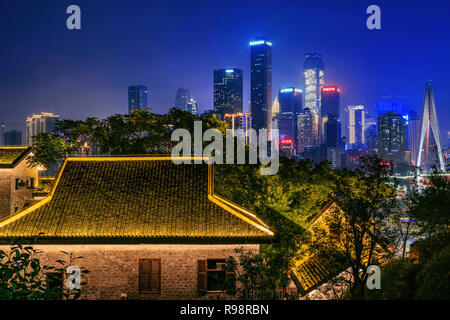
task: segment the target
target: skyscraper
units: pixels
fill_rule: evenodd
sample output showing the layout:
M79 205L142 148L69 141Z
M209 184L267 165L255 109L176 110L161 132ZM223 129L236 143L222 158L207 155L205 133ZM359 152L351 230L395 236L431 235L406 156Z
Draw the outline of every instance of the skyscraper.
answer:
M279 101L280 111L276 117L279 131L279 135L280 139L285 139L282 141L291 141L293 149L297 151L298 143L298 116L302 110L302 91L295 87L288 87L279 90L278 101Z
M251 69L251 105L252 127L257 130L264 128L270 129L272 120L271 118L272 90L272 43L261 37L250 42L251 59L250 63Z
M416 165L419 143L421 123L421 119L417 112L413 111L409 111L407 118L407 147L411 152L411 161L413 165Z
M194 115L197 115L198 111L198 106L196 100L195 101L192 97L189 101L190 102L187 102L185 111L187 111Z
M359 105L357 106L349 106L345 109L347 116L347 141L349 149L364 150L365 126L365 113L364 106Z
M32 144L32 137L37 135L40 133L53 133L54 128L57 120L59 119L59 115L54 115L56 114L43 112L40 114L34 114L30 117L27 117L26 122L26 145L31 146Z
M321 138L321 143L325 143L325 132L324 127L330 115L331 115L337 119L339 119L340 107L340 89L335 86L324 86L321 90L321 96L320 119L320 123L319 130Z
M309 108L313 113L320 114L321 94L321 88L324 84L324 66L322 60L322 55L317 53L306 54L304 65L305 95L305 108Z
M406 146L406 121L400 113L388 112L380 115L377 120L378 155L385 161L392 161L397 163L404 162Z
M421 127L419 142L418 153L416 163L417 167L423 168L426 172L431 165L438 164L438 168L445 173L445 164L443 158L443 153L438 119L437 116L435 100L431 80L430 83L426 83L425 93L423 105L423 109ZM435 152L435 159L430 159L430 149Z
M314 129L317 118L315 114L313 114L309 108L304 108L302 112L298 115L298 154L302 153L305 149L314 146Z
M325 136L324 142L327 147L339 147L340 145L341 131L341 124L339 120L337 115L333 113L330 113L330 114L326 123L325 122L324 131L324 138Z
M4 133L4 145L7 146L17 146L22 145L22 131L10 130Z
M214 108L215 112L222 115L226 114L243 113L243 70L230 68L228 69L222 69L214 70Z
M146 86L138 85L136 86L129 86L128 89L128 109L129 113L135 110L144 109L148 107L148 103L147 99L148 97L148 91Z
M191 98L189 90L184 88L178 88L177 91L175 101L175 107L181 110L186 111L188 102L190 102Z

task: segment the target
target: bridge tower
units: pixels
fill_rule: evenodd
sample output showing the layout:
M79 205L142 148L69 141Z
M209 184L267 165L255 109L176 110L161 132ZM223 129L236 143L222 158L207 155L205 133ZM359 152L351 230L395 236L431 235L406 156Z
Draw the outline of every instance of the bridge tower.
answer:
M440 171L445 172L445 166L443 158L443 154L439 126L436 109L434 94L431 81L426 83L424 99L420 134L419 145L416 163L418 168L422 168L424 172L428 171L430 164L430 156L433 149L437 154L437 159ZM432 131L435 144L431 143L430 128Z

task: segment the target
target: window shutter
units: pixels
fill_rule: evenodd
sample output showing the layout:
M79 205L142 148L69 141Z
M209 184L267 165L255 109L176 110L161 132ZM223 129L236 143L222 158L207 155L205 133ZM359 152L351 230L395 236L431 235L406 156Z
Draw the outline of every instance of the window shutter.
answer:
M151 291L160 292L160 260L158 259L153 259L155 260L151 260L151 270L150 289Z
M147 292L151 290L150 286L151 266L151 261L147 259L140 259L139 262L139 291L142 292Z
M198 293L201 294L205 294L207 290L207 270L206 266L207 262L206 259L200 259L202 260L198 260Z

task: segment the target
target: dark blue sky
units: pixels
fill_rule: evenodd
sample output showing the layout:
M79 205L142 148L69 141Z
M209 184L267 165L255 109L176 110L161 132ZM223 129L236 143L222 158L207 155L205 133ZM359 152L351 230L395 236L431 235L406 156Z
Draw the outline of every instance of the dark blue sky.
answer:
M246 0L235 1L197 0L174 1L166 0L69 0L40 1L0 0L0 120L10 128L22 128L27 115L43 111L56 112L64 118L81 119L91 116L103 118L111 114L127 112L127 85L146 84L150 93L149 102L155 112L164 113L173 105L177 87L187 87L199 103L201 111L212 107L213 68L235 67L244 69L245 108L249 99L249 40L256 36L265 36L273 42L273 83L274 95L282 86L293 85L303 87L302 66L305 53L318 51L324 57L326 83L341 87L341 106L364 103L370 111L374 110L376 102L389 95L400 96L414 109L420 109L426 80L433 79L443 141L450 127L450 25L449 21L450 1L445 0L411 1L391 0L387 1L325 0L316 1ZM66 7L71 4L80 5L82 13L82 31L69 31L66 27ZM382 30L371 31L366 28L366 7L371 4L379 4L382 15Z

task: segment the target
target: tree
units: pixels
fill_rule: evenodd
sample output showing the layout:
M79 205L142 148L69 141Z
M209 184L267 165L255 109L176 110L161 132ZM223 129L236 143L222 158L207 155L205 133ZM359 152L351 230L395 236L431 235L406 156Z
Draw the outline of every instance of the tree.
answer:
M314 224L311 230L307 251L316 253L326 259L331 259L349 268L350 277L342 277L348 286L351 299L366 299L366 282L368 277L367 270L370 265L380 265L392 256L391 245L396 238L389 225L389 218L397 209L397 205L395 189L390 186L387 169L380 164L380 160L376 157L362 158L363 167L355 171L344 171L340 174L335 176L334 191L334 196L337 206L332 207L327 215L323 217L321 223Z
M49 286L49 281L51 281L51 276L63 275L67 272L65 267L73 262L73 258L67 262L64 260L57 260L62 267L58 268L41 264L37 256L43 252L35 249L30 245L17 243L12 245L7 253L0 249L0 300L48 300L59 299L63 297L66 299L78 299L82 290L66 290L62 296L61 281L55 286ZM87 269L82 272L87 273ZM82 285L86 285L85 281Z
M33 154L28 157L29 164L33 167L38 166L42 166L47 170L60 165L65 157L72 152L77 149L78 149L78 145L72 141L68 141L61 136L53 135L46 133L41 133L33 137Z
M408 197L409 203L409 215L416 220L421 234L425 235L429 235L450 229L450 180L447 176L438 174L440 173L435 169L429 178L429 183L425 188L415 184ZM418 180L416 176L415 181Z

